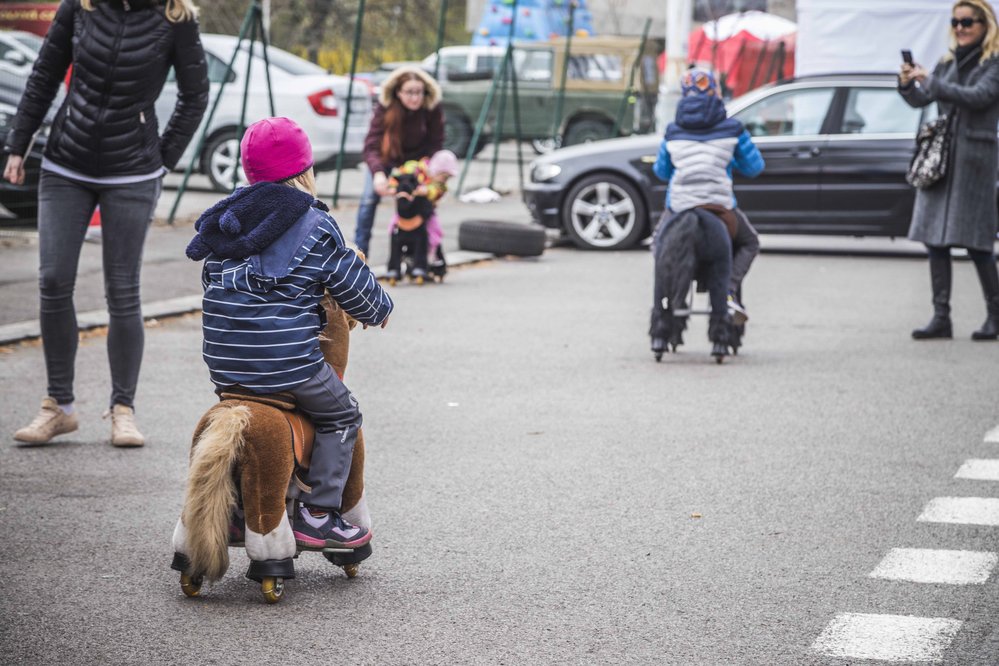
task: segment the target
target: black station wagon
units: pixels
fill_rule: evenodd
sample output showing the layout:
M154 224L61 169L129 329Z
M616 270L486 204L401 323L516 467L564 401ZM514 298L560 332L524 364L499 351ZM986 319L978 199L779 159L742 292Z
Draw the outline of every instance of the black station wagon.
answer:
M898 96L894 74L839 74L797 78L755 90L727 104L730 115L742 121L762 153L767 167L757 179L735 178L735 192L740 206L761 233L812 234L898 237L907 234L915 193L903 178L914 151L914 136L920 124L936 116L936 105L914 110ZM534 160L522 195L535 221L552 228L562 228L575 244L586 249L613 250L631 247L649 235L664 206L666 185L651 172L662 139L656 135L599 141L558 150Z

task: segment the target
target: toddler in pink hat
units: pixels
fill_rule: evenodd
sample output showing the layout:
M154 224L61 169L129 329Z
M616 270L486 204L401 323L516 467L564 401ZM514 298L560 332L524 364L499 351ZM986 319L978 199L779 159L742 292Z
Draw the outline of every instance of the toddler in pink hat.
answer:
M240 390L261 394L289 392L315 425L316 433L310 469L296 471L301 489L289 527L300 549L359 548L371 539L368 520L340 515L342 496L351 464L353 449L362 420L356 400L322 355L318 336L325 324L323 302L327 296L361 324L385 326L394 304L360 256L348 246L326 206L317 200L311 144L303 130L289 118L266 118L249 126L241 142L244 169L250 183L206 211L195 224L197 234L186 249L190 259L203 260L203 355L217 392Z

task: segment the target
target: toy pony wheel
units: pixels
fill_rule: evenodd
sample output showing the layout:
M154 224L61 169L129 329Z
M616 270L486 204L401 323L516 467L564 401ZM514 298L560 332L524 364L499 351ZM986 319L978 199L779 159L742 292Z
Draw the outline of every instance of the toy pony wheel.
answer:
M661 362L662 357L664 352L660 351L656 351L654 355L656 363L657 362Z
M203 576L190 576L185 573L181 573L180 582L183 593L188 597L196 597L200 596L200 592L203 581Z
M267 603L277 603L283 597L284 583L284 578L268 577L264 577L261 581L261 590Z
M359 568L359 563L352 563L350 564L346 564L342 567L347 577L352 579L357 576Z

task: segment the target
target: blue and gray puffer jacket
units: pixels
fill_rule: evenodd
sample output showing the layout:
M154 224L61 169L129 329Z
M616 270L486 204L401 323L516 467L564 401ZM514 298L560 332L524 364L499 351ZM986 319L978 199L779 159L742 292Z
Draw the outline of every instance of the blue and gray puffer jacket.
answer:
M237 384L260 394L291 389L316 375L324 361L317 336L326 323L321 301L327 291L346 313L363 324L378 325L390 315L394 303L356 252L347 246L337 225L324 205L308 194L284 185L266 182L240 189L205 212L195 225L198 232L187 248L187 255L194 260L203 260L203 357L209 368L212 380L220 390Z
M730 208L737 207L732 185L732 168L748 177L755 177L764 170L764 160L749 134L738 120L727 117L723 102L718 96L701 94L683 97L678 104L675 122L668 125L653 170L660 179L669 182L666 200L667 209L678 212L706 204L715 204Z

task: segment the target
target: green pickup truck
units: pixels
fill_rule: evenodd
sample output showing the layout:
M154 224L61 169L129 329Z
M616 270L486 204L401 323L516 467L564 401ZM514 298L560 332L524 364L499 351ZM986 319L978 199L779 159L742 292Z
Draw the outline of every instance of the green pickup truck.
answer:
M654 112L659 82L654 52L648 49L640 55L641 40L634 38L601 36L597 37L573 37L560 113L556 118L566 52L565 38L555 38L548 42L517 44L513 51L519 118L519 134L514 109L513 81L507 79L505 97L502 78L496 80L492 101L475 152L489 141L519 138L531 142L539 153L551 148L553 136L559 136L563 146L651 131L655 124ZM443 105L446 121L445 147L462 156L468 156L475 128L494 82L493 72L477 75L442 77Z

